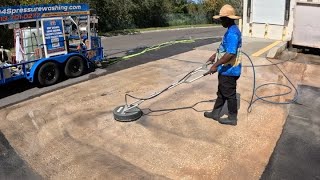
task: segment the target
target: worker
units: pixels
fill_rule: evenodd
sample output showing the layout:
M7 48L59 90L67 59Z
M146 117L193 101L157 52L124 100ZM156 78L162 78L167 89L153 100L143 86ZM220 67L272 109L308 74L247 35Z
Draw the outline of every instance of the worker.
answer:
M230 5L224 5L221 9L219 15L212 17L215 19L220 19L223 27L227 29L222 41L216 53L215 53L209 58L208 62L212 62L213 64L209 72L212 74L218 71L218 87L217 98L214 105L212 112L205 112L204 116L208 118L212 118L222 124L233 125L237 125L237 116L238 112L237 103L236 91L237 81L241 74L241 65L240 50L242 43L241 33L235 22L236 19L240 19L240 17L236 16L235 9ZM220 114L223 107L226 101L228 105L228 118L220 118Z

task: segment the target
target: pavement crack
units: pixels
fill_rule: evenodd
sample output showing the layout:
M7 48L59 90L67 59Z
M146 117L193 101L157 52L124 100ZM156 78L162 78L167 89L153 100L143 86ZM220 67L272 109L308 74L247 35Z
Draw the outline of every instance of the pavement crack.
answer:
M307 65L305 62L303 69L301 79L301 81L304 81L306 74L307 69Z

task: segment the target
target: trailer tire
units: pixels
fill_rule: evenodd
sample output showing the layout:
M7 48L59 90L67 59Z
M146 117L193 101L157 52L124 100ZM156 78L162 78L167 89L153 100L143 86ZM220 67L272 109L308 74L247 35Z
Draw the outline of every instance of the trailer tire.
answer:
M60 70L58 64L53 62L46 62L48 63L44 63L40 68L37 75L38 81L41 86L49 86L57 83L59 79L60 75Z
M84 72L85 68L84 60L81 57L77 56L72 56L67 62L64 69L65 75L70 78L73 78L81 76Z

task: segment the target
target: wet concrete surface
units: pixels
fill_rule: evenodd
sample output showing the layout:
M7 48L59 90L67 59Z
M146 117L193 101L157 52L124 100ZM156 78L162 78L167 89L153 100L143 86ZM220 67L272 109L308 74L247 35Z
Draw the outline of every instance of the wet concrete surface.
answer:
M318 88L307 86L299 86L298 90L300 95L299 101L302 105L295 104L290 107L288 116L281 136L274 151L267 167L261 179L316 179L320 179L320 158L319 154L320 150L320 114L318 110L320 109L320 88Z
M288 115L290 106L267 104L259 101L255 104L251 113L247 114L247 108L252 94L252 70L248 67L243 69L243 74L238 83L238 89L240 104L238 125L234 127L222 125L212 120L204 118L202 112L212 108L217 88L217 80L216 75L208 76L190 84L184 84L164 93L156 98L145 102L139 107L144 110L150 109L155 110L191 106L198 103L193 109L186 109L178 110L168 113L158 112L141 117L138 121L130 123L121 123L114 120L112 112L116 106L124 105L124 94L128 93L140 97L144 97L167 86L181 78L189 71L199 66L213 53L209 46L202 46L194 50L122 70L40 96L0 110L0 129L17 153L37 174L46 179L80 179L167 179L259 179L266 167L277 143ZM307 84L311 86L319 86L319 65L286 62L281 66L295 84ZM257 68L257 85L273 81L288 84L281 73L274 67ZM284 90L275 86L258 92L262 95L279 93ZM270 63L263 58L253 58L254 64L265 64ZM292 93L284 97L273 99L277 102L292 98L294 94ZM243 64L249 64L245 58Z
M0 132L0 179L19 179L34 180L41 179L41 177L30 168L25 162L15 151L11 146L2 132Z

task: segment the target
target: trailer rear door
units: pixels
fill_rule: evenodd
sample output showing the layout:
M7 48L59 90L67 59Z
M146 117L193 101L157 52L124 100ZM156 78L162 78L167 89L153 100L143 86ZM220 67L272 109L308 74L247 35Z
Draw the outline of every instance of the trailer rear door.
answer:
M252 22L255 23L271 24L276 25L284 25L285 21L285 13L286 1L284 0L253 0L252 3Z
M310 47L315 48L320 48L320 2L305 2L303 3L298 1L295 12L294 25L292 44L295 45Z

